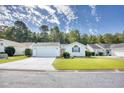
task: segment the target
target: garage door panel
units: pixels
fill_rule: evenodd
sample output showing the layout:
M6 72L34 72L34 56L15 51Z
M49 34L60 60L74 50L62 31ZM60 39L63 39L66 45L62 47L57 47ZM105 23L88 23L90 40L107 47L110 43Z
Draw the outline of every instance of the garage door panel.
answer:
M58 56L58 48L49 48L45 47L47 48L37 48L36 51L36 56L43 57L54 57Z

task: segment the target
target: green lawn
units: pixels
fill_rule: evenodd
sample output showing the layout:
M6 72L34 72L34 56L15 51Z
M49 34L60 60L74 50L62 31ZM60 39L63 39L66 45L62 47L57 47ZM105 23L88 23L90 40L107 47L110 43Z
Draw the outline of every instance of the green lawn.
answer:
M124 71L124 59L121 59L117 58L119 59L112 58L114 59L110 58L101 58L97 57L99 58L79 58L69 59L59 58L54 61L53 66L58 70L106 70L113 69L111 70L116 69L123 69Z
M11 62L24 59L29 57L23 56L12 56L14 57L10 57L7 59L0 59L0 64L3 63Z

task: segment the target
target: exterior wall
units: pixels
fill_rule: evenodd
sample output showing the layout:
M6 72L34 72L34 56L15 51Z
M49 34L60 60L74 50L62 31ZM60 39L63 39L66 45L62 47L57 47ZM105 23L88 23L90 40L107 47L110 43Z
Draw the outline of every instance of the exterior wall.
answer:
M85 56L85 50L86 50L84 45L83 44L75 43L71 43L73 44L65 45L64 47L65 51L70 53L70 56L77 56L78 57ZM80 47L80 52L72 52L72 48L76 45L79 47Z

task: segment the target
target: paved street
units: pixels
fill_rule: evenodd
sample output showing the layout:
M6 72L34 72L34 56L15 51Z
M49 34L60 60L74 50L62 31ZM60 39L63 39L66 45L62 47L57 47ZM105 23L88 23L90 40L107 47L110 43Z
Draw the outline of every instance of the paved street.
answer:
M87 87L93 88L97 87L104 88L111 88L118 87L120 88L124 87L124 72L111 72L113 71L105 72L50 72L26 71L10 71L0 70L0 86L1 88L6 87L6 88L10 87L15 88L15 87L22 88L85 88L83 87L89 88Z
M53 66L52 65L52 64L55 59L56 58L43 58L31 57L33 58L23 59L25 60L20 60L15 62L11 62L2 64L0 64L0 69L9 69L24 70L47 70L45 71L51 70L49 71L55 70Z

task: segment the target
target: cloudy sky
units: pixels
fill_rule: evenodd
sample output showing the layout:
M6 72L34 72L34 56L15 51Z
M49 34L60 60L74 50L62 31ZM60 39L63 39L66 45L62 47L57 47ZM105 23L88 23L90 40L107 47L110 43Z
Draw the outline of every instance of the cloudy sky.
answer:
M124 6L88 6L83 5L77 6L76 5L72 6L19 6L10 5L6 6L0 6L0 25L13 25L13 22L17 20L20 20L26 23L27 26L34 32L38 32L39 30L39 26L43 24L47 24L50 27L57 25L60 27L61 31L68 32L70 28L71 29L78 29L81 33L96 34L101 34L109 32L114 33L118 32L122 32L124 29Z

